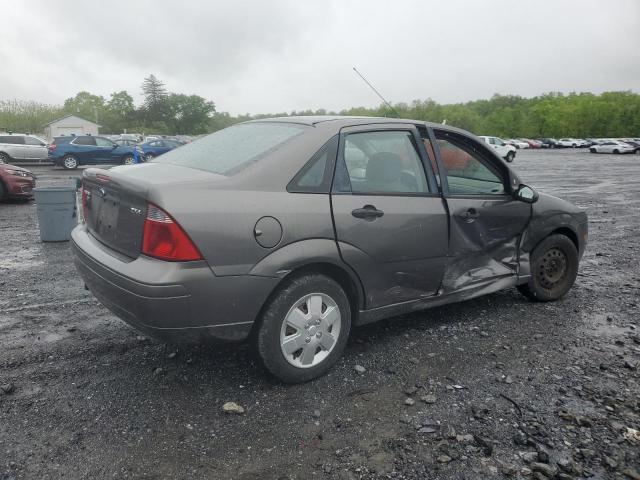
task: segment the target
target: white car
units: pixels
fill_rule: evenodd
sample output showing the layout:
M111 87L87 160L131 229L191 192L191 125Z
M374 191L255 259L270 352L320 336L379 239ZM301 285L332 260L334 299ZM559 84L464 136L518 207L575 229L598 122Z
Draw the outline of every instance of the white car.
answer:
M590 147L590 153L609 153L618 154L631 153L635 153L636 147L626 143L619 141L607 141L598 145L594 145Z
M530 145L526 142L522 140L516 139L511 139L507 141L508 143L513 145L518 149L526 149L530 148Z
M513 145L509 145L501 139L497 137L489 136L478 136L486 143L495 149L497 154L501 157L508 162L512 162L516 155L516 149Z

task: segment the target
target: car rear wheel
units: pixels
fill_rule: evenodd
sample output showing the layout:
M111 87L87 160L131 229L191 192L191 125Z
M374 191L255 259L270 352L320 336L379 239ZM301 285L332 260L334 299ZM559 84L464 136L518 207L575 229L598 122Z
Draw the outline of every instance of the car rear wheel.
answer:
M311 274L295 278L280 288L264 310L255 337L257 353L265 366L274 376L287 383L299 383L309 381L322 375L332 367L340 357L345 347L351 326L351 310L347 296L338 283L326 276L318 274Z
M78 161L75 157L71 155L68 155L63 158L63 167L68 170L75 169L78 167Z
M597 150L594 148L590 148L590 152L593 153L597 153Z
M123 158L122 163L125 165L131 165L135 164L135 160L134 160L133 156L128 155Z
M614 149L613 152L614 154L618 154L620 153L618 149Z
M577 276L579 259L576 247L572 240L561 234L554 234L543 240L533 251L531 255L531 277L528 283L517 287L520 292L531 299L543 302L557 300L566 294L572 287Z
M508 153L505 158L508 163L513 162L515 155L515 153L513 152L508 152Z
M11 159L10 158L6 153L2 152L0 152L0 164L5 163L9 163Z
M150 161L154 158L154 154L151 153L147 153L145 156L145 161Z

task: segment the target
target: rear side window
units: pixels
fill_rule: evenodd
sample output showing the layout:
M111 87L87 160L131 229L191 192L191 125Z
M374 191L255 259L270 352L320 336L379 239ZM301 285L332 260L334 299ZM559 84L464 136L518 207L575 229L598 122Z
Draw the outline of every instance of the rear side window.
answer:
M68 143L76 137L58 137L53 140L53 144L58 145Z
M40 140L34 137L27 136L26 138L25 136L25 142L27 145L44 146L45 144Z
M95 138L90 136L84 136L80 137L76 137L76 138L73 143L77 145L80 145L95 146L96 144Z
M305 131L308 127L300 125L270 122L256 122L236 125L219 131L176 149L171 150L152 162L159 163L165 163L203 170L222 175L231 175L275 151Z
M294 178L287 187L288 192L303 193L329 193L330 189L334 163L336 158L339 141L339 136L337 135L331 139L314 155Z
M10 144L21 145L25 143L24 141L24 137L22 136L17 135L13 135L11 136L4 136L0 137L0 143Z
M345 138L344 149L340 157L336 173L336 182L334 187L337 192L348 192L364 194L405 194L428 193L428 186L424 170L420 159L412 132L408 131L375 131L349 134Z

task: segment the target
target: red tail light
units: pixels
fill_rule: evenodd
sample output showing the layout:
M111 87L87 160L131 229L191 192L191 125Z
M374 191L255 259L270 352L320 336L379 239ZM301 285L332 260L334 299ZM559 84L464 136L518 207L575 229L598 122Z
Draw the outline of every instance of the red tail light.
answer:
M163 260L172 261L188 261L201 260L202 256L186 233L172 217L160 208L152 204L148 204L147 215L144 224L142 244L142 254Z
M57 147L57 145L55 144L52 144L48 145L48 150L49 152L53 152Z

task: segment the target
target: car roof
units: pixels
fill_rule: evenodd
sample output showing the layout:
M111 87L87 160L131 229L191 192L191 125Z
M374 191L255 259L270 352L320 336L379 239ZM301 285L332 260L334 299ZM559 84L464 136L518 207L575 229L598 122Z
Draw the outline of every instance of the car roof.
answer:
M330 126L336 129L352 126L383 124L394 124L392 123L421 125L433 128L443 129L453 132L458 132L469 135L468 131L444 124L412 119L385 117L361 116L285 116L283 117L275 117L251 120L243 123L278 122L279 123L291 123L310 126Z

